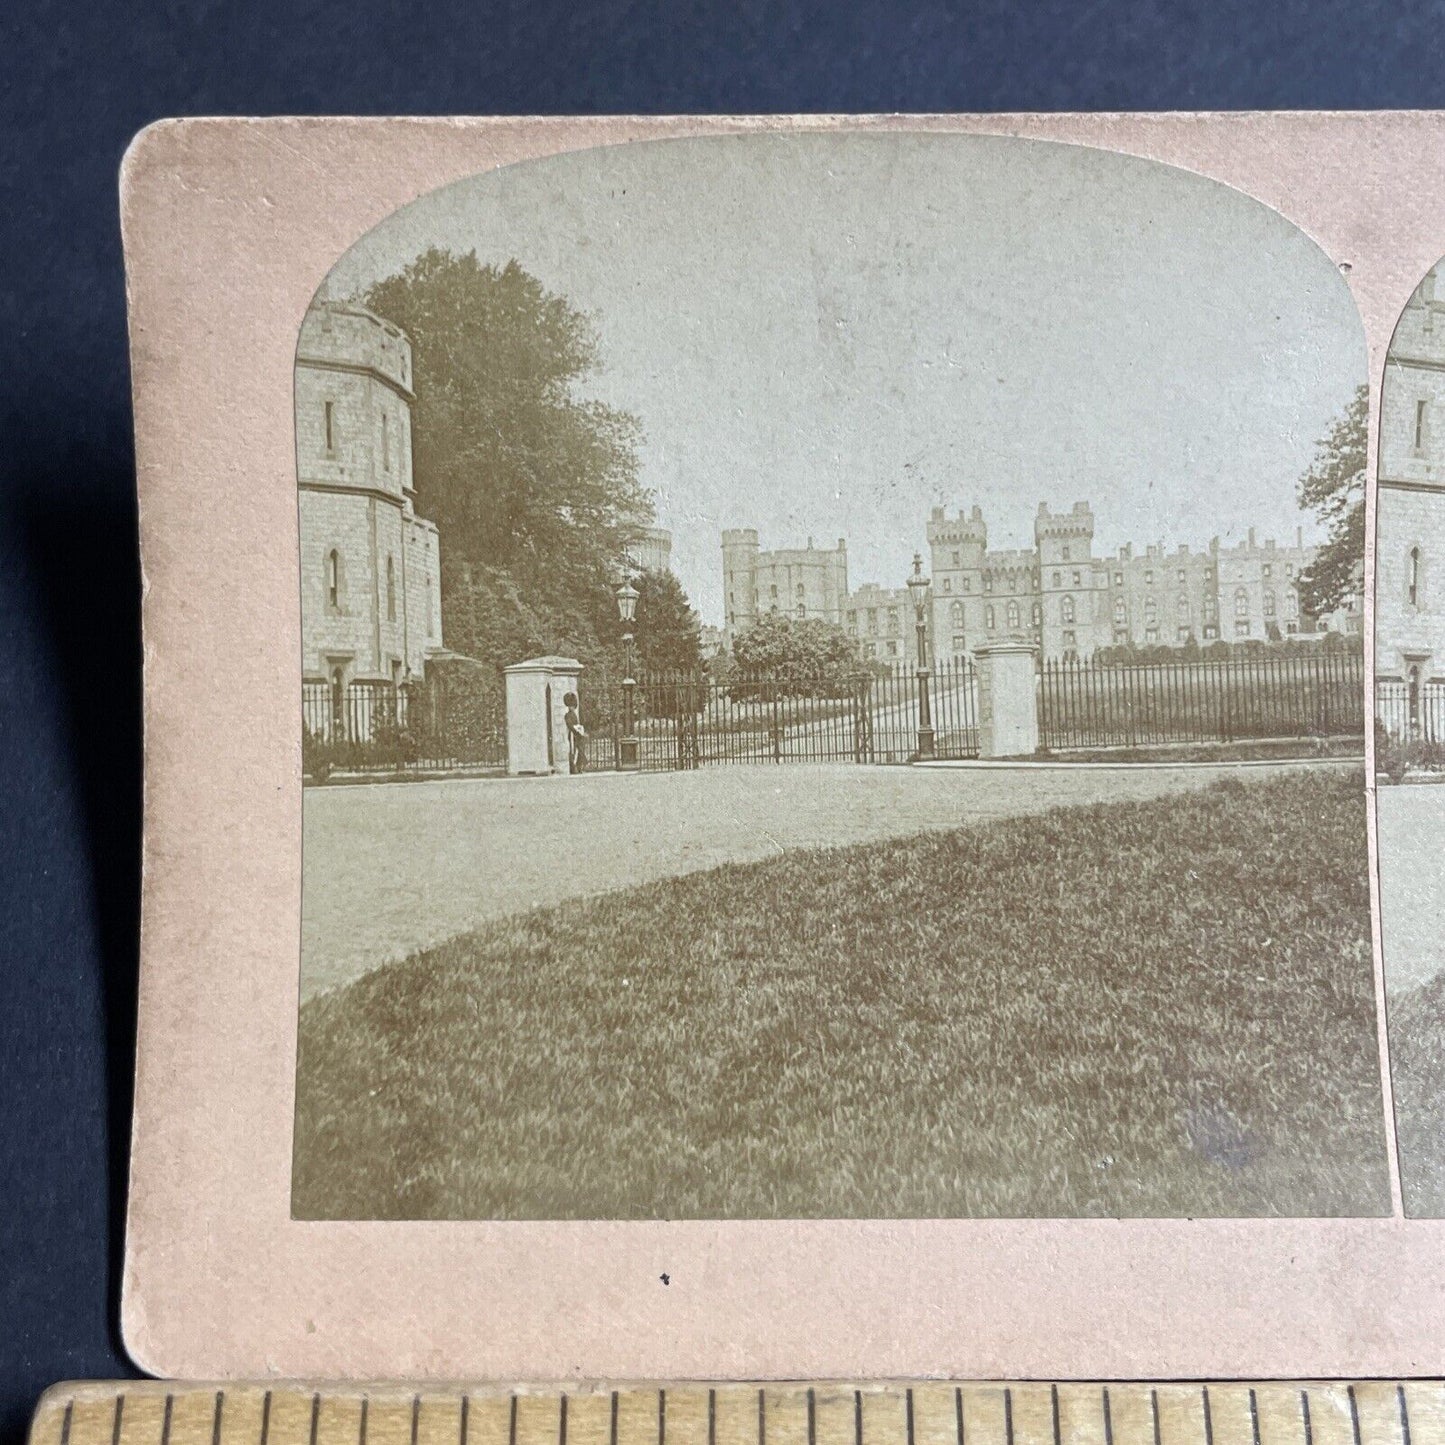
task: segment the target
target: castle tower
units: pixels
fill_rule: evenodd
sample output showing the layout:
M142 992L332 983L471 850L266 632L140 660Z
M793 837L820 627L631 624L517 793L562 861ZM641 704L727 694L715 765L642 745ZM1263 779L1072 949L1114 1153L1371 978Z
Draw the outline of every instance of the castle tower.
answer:
M736 637L747 631L757 619L757 566L759 550L759 534L755 528L725 530L722 535L722 547L725 621L724 636L726 646L730 649Z
M956 518L949 518L944 508L933 508L927 526L932 586L932 642L936 658L962 657L984 634L983 577L987 547L987 529L980 506L974 505L966 516L961 510Z
M1094 529L1094 517L1086 502L1076 502L1068 513L1052 514L1046 503L1041 503L1035 521L1035 538L1040 578L1041 623L1040 643L1045 659L1087 658L1097 645L1092 548Z
M438 535L434 523L415 515L410 405L414 402L411 345L404 332L356 303L317 298L302 321L295 367L295 414L302 605L302 678L340 690L356 681L419 682L429 656L442 649Z

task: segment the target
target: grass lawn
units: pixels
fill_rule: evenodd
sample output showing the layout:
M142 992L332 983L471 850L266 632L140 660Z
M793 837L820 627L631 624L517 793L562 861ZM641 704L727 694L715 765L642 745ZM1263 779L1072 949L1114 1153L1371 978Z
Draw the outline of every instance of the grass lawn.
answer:
M311 1000L301 1009L293 1212L300 1218L830 1217L1364 1214L1389 1212L1372 983L1363 776L1351 771L1237 780L1154 801L1097 805L835 850L800 850L505 918Z
M1404 1203L1407 1214L1419 1217L1445 1218L1445 975L1410 990L1390 1006L1389 1020L1397 1131Z

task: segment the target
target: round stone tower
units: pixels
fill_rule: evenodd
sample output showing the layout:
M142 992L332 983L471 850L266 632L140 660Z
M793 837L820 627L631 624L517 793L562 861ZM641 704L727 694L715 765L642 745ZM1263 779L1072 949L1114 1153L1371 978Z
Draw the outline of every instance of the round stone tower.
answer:
M722 535L725 622L724 637L729 650L735 638L748 630L757 619L756 577L759 548L759 534L755 528L725 530Z

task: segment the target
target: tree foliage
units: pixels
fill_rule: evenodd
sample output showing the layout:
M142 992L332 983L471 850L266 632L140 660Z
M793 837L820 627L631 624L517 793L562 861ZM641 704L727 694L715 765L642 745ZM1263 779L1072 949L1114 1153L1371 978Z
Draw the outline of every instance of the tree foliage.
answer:
M769 612L758 619L734 644L729 689L733 696L743 698L751 695L750 678L766 679L769 689L812 694L845 694L868 675L854 643L838 625L819 619L797 620Z
M1334 610L1360 590L1365 548L1365 477L1367 452L1368 390L1361 384L1344 410L1317 444L1314 462L1298 483L1297 496L1300 507L1313 511L1327 529L1327 539L1313 563L1301 571L1298 586L1302 611L1314 617Z
M680 582L671 571L644 571L633 582L639 593L636 617L636 646L642 671L654 673L697 673L701 667L700 622Z
M584 397L581 388L598 367L598 342L592 319L511 261L499 267L433 247L367 291L367 306L405 331L413 342L413 453L418 512L436 522L440 533L444 637L449 647L501 666L535 653L569 653L594 664L616 656L618 629L613 586L628 534L653 518L650 500L638 479L639 422L629 414Z

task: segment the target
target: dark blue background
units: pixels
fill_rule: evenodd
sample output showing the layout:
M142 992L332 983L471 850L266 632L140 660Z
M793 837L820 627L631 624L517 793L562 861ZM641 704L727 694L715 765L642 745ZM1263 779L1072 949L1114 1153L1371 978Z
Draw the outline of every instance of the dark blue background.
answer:
M974 3L823 0L599 0L294 0L10 3L0 21L0 620L0 852L5 890L0 952L0 1445L18 1440L37 1392L60 1377L127 1374L115 1327L134 1017L140 812L138 580L123 285L116 201L116 167L129 136L153 118L175 114L790 111L1428 107L1445 105L1445 3L1278 0L978 0Z

